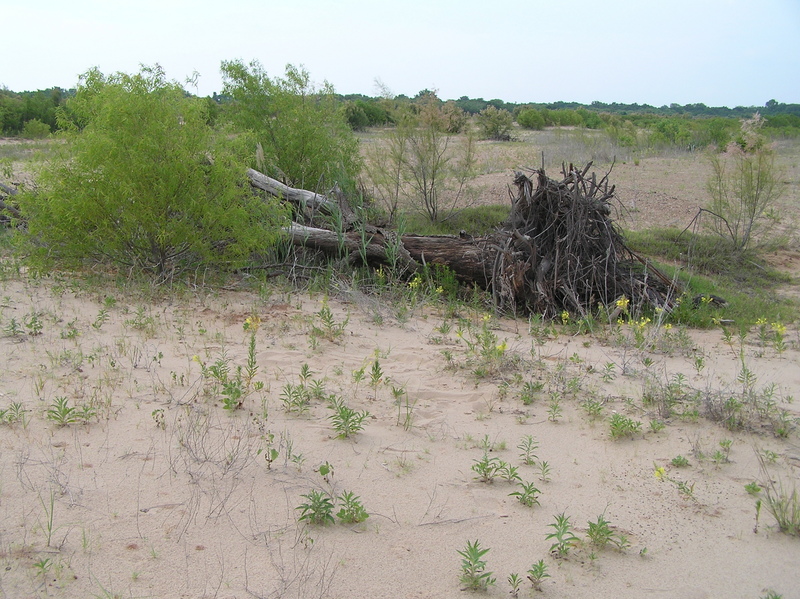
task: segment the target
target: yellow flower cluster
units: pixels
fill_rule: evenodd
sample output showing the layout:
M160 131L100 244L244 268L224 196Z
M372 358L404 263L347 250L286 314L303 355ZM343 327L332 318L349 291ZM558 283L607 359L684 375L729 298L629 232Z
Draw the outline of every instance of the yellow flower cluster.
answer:
M777 335L782 337L786 332L786 326L781 323L777 322L773 322L770 326L771 326L773 332Z
M249 317L244 321L243 326L243 331L251 331L256 332L260 326L261 322L260 317L256 316L252 316L254 317Z
M627 312L630 301L627 297L623 295L623 296L616 300L616 304L617 308L618 308L624 312Z

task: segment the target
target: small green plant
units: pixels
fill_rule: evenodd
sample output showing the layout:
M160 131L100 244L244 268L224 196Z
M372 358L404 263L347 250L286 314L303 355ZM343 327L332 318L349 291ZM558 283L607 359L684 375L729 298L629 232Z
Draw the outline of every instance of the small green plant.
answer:
M654 464L655 469L654 476L659 480L668 482L672 484L676 487L683 498L695 501L694 492L694 483L689 484L685 482L674 479L668 476L664 467L660 467Z
M500 470L503 463L498 458L494 457L490 458L486 452L480 460L474 460L471 468L477 475L474 479L487 483L493 482L494 478L500 475Z
M507 581L511 588L509 592L512 597L517 598L519 594L520 588L522 581L518 573L512 573L508 576Z
M377 358L373 363L370 372L370 380L372 384L374 391L373 397L377 400L377 393L379 384L384 380L384 373L381 367L380 363Z
M538 496L541 492L532 481L527 483L520 481L518 483L519 490L511 493L509 495L517 498L521 503L527 507L532 507L535 505L539 505Z
M350 524L362 522L367 519L369 515L361 502L359 497L354 495L354 493L346 491L338 497L341 506L336 516L343 522Z
M575 535L569 517L562 513L555 516L555 522L548 525L555 531L545 536L546 540L556 539L550 548L550 552L556 552L559 556L563 557L567 556L569 550L575 546L579 542L579 538Z
M479 591L486 591L490 585L495 584L496 580L492 575L494 573L486 570L486 562L483 558L491 550L482 548L478 539L473 543L468 541L464 550L459 550L458 554L462 557L460 581L464 586L465 589Z
M665 428L665 425L663 421L656 419L652 419L649 424L650 424L650 430L655 433L659 432Z
M583 408L586 412L589 417L593 421L601 417L603 408L603 403L596 399L592 398L588 398L581 404Z
M0 410L0 424L7 424L12 425L21 422L25 427L26 423L26 419L25 415L26 411L23 407L22 403L18 402L12 402L8 408Z
M609 382L613 381L616 377L615 369L615 365L613 362L609 362L604 365L602 373L602 380L605 382Z
M545 482L549 482L551 478L551 467L547 461L541 461L539 464L539 477L541 481Z
M507 463L501 460L499 463L498 474L502 478L511 483L522 481L518 473L518 468Z
M344 334L346 327L349 322L349 315L341 322L337 321L330 308L325 300L321 309L315 315L315 324L312 324L311 331L311 336L322 338L329 341L334 342Z
M800 536L800 495L794 483L790 490L781 480L775 481L769 474L764 458L758 454L759 460L764 479L762 483L764 494L764 507L774 518L780 531L792 536Z
M589 522L587 535L592 545L600 549L602 549L611 544L621 551L631 546L626 536L622 534L614 532L611 528L610 524L604 517L604 515L599 515L596 522Z
M528 571L528 578L532 584L535 590L540 591L543 580L551 576L547 573L547 566L542 558L538 562L534 563Z
M307 522L314 525L324 525L335 522L333 515L334 505L329 494L318 490L312 490L308 494L300 495L308 501L294 508L300 511L299 521Z
M679 455L671 460L671 464L676 467L680 468L684 467L688 467L690 464L687 458L681 455Z
M761 492L762 488L757 482L754 481L743 486L749 495L757 496Z
M534 453L538 448L538 444L532 435L526 435L521 441L517 448L521 450L520 457L525 465L534 465L539 457Z
M610 428L610 437L615 440L634 435L640 431L642 423L640 422L624 416L618 413L614 413L609 420Z
M402 426L404 430L409 431L413 425L413 411L417 401L410 401L408 394L404 387L398 387L392 386L392 395L398 408L397 422L397 426Z
M541 392L544 387L544 383L540 381L530 382L531 381L523 383L520 395L520 399L524 405L531 405L535 400L538 393Z
M53 402L46 412L46 418L60 427L79 422L79 413L76 407L68 405L68 399L64 396L54 397Z
M37 575L45 578L54 564L50 558L43 558L32 564L35 570Z
M370 416L369 411L357 411L350 408L345 404L343 399L333 396L329 407L333 412L329 417L333 427L337 433L338 438L349 438L354 434L360 432L364 427L364 420Z
M299 414L303 414L309 410L310 402L310 396L307 388L302 384L297 384L287 383L283 387L279 398L287 412Z
M560 397L555 394L552 397L547 411L548 415L548 420L555 423L562 417L562 409L560 403Z
M160 408L156 408L151 413L151 417L153 418L154 422L159 429L164 430L166 429L166 422L164 409Z

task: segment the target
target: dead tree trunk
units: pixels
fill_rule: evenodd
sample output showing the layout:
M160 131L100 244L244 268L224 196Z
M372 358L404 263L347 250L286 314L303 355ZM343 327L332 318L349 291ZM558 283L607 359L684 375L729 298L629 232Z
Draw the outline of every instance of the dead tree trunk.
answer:
M423 265L440 264L449 267L463 283L477 284L491 292L497 309L512 308L556 317L564 310L582 316L589 315L599 304L608 305L625 296L635 309L645 304L669 310L680 291L679 287L628 248L610 216L614 187L608 185L608 174L598 181L594 174L587 176L591 163L581 170L563 167L563 181L555 181L546 177L543 169L532 171L534 178L517 172L514 182L518 190L506 222L494 234L479 238L447 236L402 236L355 221L338 232L294 223L289 230L293 244L314 248L335 257L345 256L371 264L390 264L411 272ZM309 205L335 215L343 204L315 193L262 182L268 178L255 171L248 171L254 186L294 203L302 216Z

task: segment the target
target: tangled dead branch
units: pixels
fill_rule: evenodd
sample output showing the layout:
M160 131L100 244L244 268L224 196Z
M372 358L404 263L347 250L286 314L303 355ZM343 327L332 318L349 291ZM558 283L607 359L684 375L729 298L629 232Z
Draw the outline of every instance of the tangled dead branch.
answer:
M514 183L518 190L508 219L501 229L486 245L487 254L493 259L489 284L496 306L501 309L516 308L554 318L564 310L584 317L600 304L609 305L622 296L629 298L633 308L648 305L669 310L680 290L676 284L628 248L619 230L610 216L614 189L608 182L608 173L598 181L594 173L587 177L591 162L580 171L572 165L562 168L563 180L556 181L547 177L543 169L532 170L533 179L522 172L516 172Z

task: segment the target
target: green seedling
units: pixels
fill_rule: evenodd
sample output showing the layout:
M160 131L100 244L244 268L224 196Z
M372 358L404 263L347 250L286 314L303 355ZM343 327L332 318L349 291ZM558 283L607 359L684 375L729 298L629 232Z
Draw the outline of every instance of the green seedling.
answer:
M567 556L569 550L579 542L579 538L574 533L569 517L562 513L555 516L555 522L548 525L554 529L554 532L546 535L546 540L556 539L550 548L550 552L557 552L559 556L563 557Z
M744 487L748 494L755 496L761 492L762 488L757 482L753 481L753 482L746 484Z
M315 525L324 525L335 522L333 515L334 505L330 497L327 493L316 490L311 490L308 494L300 495L308 501L294 508L300 511L299 521L303 521Z
M538 562L533 564L531 568L527 571L528 575L528 578L532 584L534 589L541 592L541 585L544 579L551 576L547 573L547 566L542 558Z
M346 406L343 399L333 397L329 407L333 412L329 417L336 432L338 438L349 438L354 434L360 432L364 427L364 420L370 415L368 411L357 411Z
M624 437L628 437L640 432L642 423L626 417L618 413L614 413L609 420L610 426L610 435L612 439L616 440Z
M541 481L545 482L549 482L551 478L551 467L547 461L541 461L539 464L539 477Z
M508 576L507 581L511 588L509 592L512 597L517 598L519 594L521 583L522 585L522 580L518 573L513 573Z
M486 561L482 558L490 551L480 547L480 543L477 539L474 543L468 541L465 549L457 552L462 557L460 581L464 586L465 589L486 591L490 585L495 584L496 579L492 577L492 572L486 570Z
M367 519L369 515L361 502L359 497L350 492L344 492L338 499L342 505L336 516L343 522L349 524L362 522Z
M471 468L477 475L474 479L487 483L493 482L494 478L500 475L500 470L503 464L498 458L494 457L490 458L486 452L480 460L475 460Z
M23 426L26 426L25 410L20 402L14 402L6 409L0 410L0 424L7 424L11 425L22 422Z
M679 455L671 460L671 464L676 467L680 468L684 467L688 467L690 464L687 458L681 455Z
M511 493L509 495L517 498L521 503L527 507L532 507L535 505L539 505L538 496L540 491L532 481L527 483L520 481L518 483L519 490Z
M60 396L55 398L46 413L46 418L60 427L79 422L79 416L78 409L68 405L68 399L64 396Z
M538 444L532 435L526 435L521 441L517 448L521 450L520 457L525 465L534 465L539 457L534 453L538 448Z
M599 515L596 522L589 522L587 535L592 545L600 549L602 549L611 544L622 551L631 545L625 535L615 532L611 529L610 524L603 515Z

